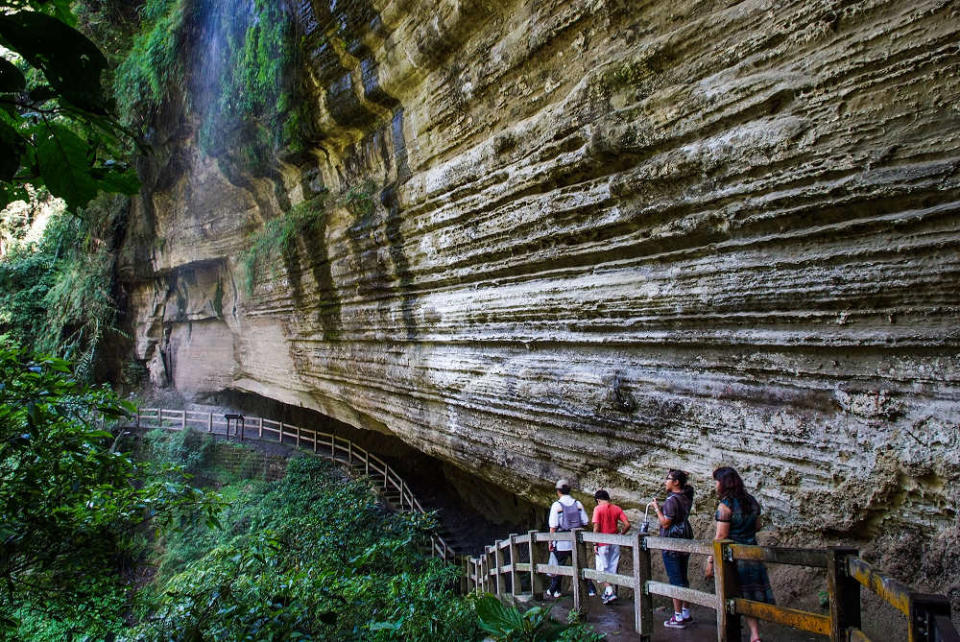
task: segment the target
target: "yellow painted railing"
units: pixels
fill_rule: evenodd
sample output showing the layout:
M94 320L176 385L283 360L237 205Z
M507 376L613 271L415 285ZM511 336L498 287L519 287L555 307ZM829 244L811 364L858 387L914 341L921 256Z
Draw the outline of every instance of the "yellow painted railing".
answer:
M861 629L860 589L866 587L908 617L908 642L960 642L960 637L950 620L950 602L945 596L918 593L875 570L860 558L856 549L840 547L821 549L806 549L741 545L731 541L689 540L658 537L642 533L627 535L605 534L576 530L571 532L550 533L531 531L523 535L513 535L486 548L484 554L464 561L468 591L490 592L505 600L520 595L525 584L533 595L543 594L547 575L558 575L572 578L573 609L583 613L586 609L586 580L594 580L632 589L634 597L634 625L643 640L650 640L653 630L653 596L658 595L681 600L713 609L717 614L718 642L741 640L740 615L749 616L828 637L833 641L870 641ZM826 569L829 609L827 614L815 613L738 598L736 560L751 560ZM712 555L715 561L714 593L678 587L652 579L651 550L684 552L696 555ZM596 571L588 561L587 546L597 543L616 544L630 553L621 555L622 560L633 559L630 574L609 574ZM548 564L548 544L552 541L570 541L573 546L570 566Z

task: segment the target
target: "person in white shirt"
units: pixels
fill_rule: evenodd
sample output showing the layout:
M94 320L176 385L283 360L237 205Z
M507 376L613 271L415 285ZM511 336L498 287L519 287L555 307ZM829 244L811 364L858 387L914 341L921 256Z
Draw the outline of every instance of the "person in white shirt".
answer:
M566 532L586 526L589 522L587 514L581 502L573 498L570 494L570 485L567 479L559 479L555 486L558 498L551 506L548 521L548 525L551 533L560 532ZM557 565L569 565L572 556L573 542L569 541L551 541L549 547L553 563ZM556 575L551 577L551 583L544 597L558 598L561 594L560 588L563 576ZM597 594L593 581L587 580L588 595L593 596Z

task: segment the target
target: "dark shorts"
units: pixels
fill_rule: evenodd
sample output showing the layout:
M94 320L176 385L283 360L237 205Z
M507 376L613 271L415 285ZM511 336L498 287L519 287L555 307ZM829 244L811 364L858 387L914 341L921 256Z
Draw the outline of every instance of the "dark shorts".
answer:
M683 587L689 587L688 572L688 566L690 555L686 553L679 553L671 551L662 551L663 562L671 585Z

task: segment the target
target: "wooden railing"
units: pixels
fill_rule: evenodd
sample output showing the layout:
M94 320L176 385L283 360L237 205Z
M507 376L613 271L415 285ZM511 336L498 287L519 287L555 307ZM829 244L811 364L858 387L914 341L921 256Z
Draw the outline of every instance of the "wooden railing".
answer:
M871 641L861 629L860 589L865 586L907 617L909 642L960 642L960 638L950 619L950 602L945 596L918 593L875 570L860 558L855 548L804 549L740 545L731 541L689 540L665 538L639 533L628 535L602 534L577 530L572 532L550 533L531 531L524 535L513 535L486 548L484 555L464 561L468 591L492 592L503 600L526 592L539 595L544 592L546 575L558 575L572 578L573 609L585 613L586 580L604 582L633 589L635 629L643 640L650 640L653 630L653 596L658 595L681 600L713 609L717 614L718 641L740 641L740 615L749 616L829 637L833 641ZM830 613L822 614L763 603L737 597L736 559L826 569ZM714 593L674 586L652 579L651 550L675 551L699 555L713 555L715 562ZM588 561L587 546L594 543L616 544L630 552L621 554L621 561L632 559L631 574L609 574L596 571ZM573 543L571 565L548 565L548 544L552 541L568 541Z
M320 456L360 467L367 476L378 479L387 495L395 491L400 510L426 513L422 505L410 490L406 482L383 460L347 439L332 434L259 417L244 416L243 421L229 420L224 415L207 412L154 408L138 409L134 419L138 428L161 428L171 430L181 430L190 429L244 439L272 440L276 436L276 442L307 449ZM440 535L432 535L431 540L431 554L446 560L457 561L457 554Z

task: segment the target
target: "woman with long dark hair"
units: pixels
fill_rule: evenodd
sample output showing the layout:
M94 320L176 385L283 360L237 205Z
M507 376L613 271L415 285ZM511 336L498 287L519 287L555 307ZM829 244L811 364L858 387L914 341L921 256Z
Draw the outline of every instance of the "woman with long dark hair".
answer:
M729 539L742 544L757 545L756 535L761 509L755 498L746 492L742 479L735 469L728 467L721 467L712 472L720 502L715 515L716 527L715 540ZM775 603L766 568L762 562L743 560L736 560L740 596L746 599L771 604ZM750 630L750 642L761 642L759 631L759 624L756 618L746 617L746 621ZM707 578L713 577L713 558L709 557L705 574Z
M664 502L662 510L655 498L652 503L656 513L660 527L660 536L690 539L694 536L689 521L689 516L693 505L694 490L688 483L688 476L686 472L672 468L667 474L664 483L668 495ZM662 552L664 565L671 585L682 587L689 587L688 568L690 554L666 550ZM680 599L673 598L674 615L664 623L665 627L682 629L692 622L688 604Z

